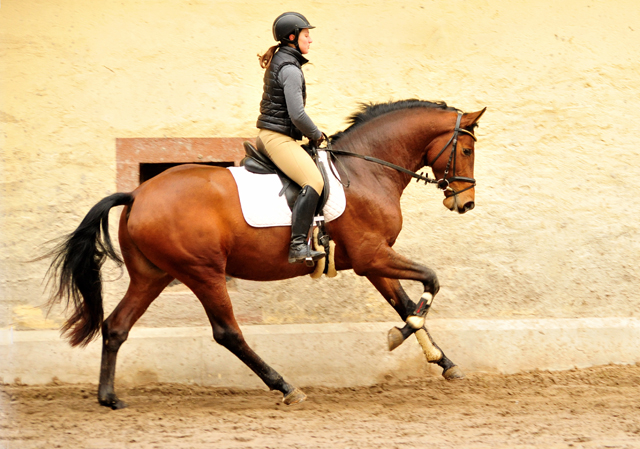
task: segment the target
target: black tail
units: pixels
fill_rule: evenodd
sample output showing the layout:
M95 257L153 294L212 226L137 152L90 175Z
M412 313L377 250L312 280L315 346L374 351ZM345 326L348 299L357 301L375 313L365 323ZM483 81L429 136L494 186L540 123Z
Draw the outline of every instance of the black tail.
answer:
M68 307L72 305L73 312L62 328L63 334L68 337L72 346L85 345L96 337L102 325L103 319L102 288L100 269L107 257L121 265L123 261L113 248L108 229L108 218L110 209L116 206L133 204L134 196L130 193L116 193L103 199L92 208L75 231L67 236L56 248L44 257L53 257L52 263L47 273L46 277L54 283L52 295L48 303L50 307L63 299Z

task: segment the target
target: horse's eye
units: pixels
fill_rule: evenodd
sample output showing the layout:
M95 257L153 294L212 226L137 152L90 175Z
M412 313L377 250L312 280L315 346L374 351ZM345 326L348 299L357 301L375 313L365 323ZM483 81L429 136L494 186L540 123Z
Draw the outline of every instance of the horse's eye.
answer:
M463 148L463 154L466 156L470 156L472 153L472 149L468 148Z

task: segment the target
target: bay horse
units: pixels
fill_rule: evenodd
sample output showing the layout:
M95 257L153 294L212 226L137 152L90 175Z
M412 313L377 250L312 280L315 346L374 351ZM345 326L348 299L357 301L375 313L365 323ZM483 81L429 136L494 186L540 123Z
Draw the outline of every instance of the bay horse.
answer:
M53 259L47 275L54 284L49 306L61 301L66 302L72 313L61 329L72 346L85 345L102 332L103 343L98 395L99 404L117 409L127 406L116 395L114 385L117 353L132 327L170 282L177 279L191 289L203 306L211 324L215 341L229 350L255 372L270 389L281 391L286 405L302 401L306 396L287 382L248 346L236 321L226 285L226 276L257 281L273 281L310 274L314 269L303 264L288 264L289 227L253 228L244 221L234 177L226 168L197 165L181 165L168 170L142 184L132 192L113 194L101 200L90 210L76 230L70 234L49 254ZM486 108L474 113L464 113L441 102L403 101L365 105L350 118L350 127L330 138L341 176L350 178L350 186L345 189L347 204L343 215L325 225L335 244L335 266L337 270L352 270L370 281L407 324L401 332L400 342L418 329L425 345L424 315L440 285L434 271L395 252L392 248L402 228L400 196L412 177L426 178L413 172L429 165L439 185L444 191L444 204L449 210L464 213L474 208L475 184L473 177L475 137L473 131ZM126 294L108 317L103 320L102 290L100 268L107 257L126 266L131 279ZM120 218L118 235L122 258L115 251L108 232L109 209L124 205ZM417 304L411 300L400 285L402 279L422 282L425 294ZM442 366L444 377L454 378L462 375L436 346L436 356L427 359Z

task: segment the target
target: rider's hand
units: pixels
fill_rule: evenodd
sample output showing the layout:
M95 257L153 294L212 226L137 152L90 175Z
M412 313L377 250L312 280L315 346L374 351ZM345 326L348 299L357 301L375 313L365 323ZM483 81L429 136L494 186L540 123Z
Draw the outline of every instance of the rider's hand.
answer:
M311 143L315 148L319 148L321 143L324 141L324 134L322 134L320 138L315 140L312 140Z

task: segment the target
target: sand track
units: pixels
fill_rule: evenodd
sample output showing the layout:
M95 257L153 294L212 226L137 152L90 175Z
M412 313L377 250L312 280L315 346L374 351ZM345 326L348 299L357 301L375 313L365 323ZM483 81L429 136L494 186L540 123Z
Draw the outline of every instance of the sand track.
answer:
M288 407L282 404L279 393L257 390L248 391L167 384L152 384L141 387L119 389L120 395L130 406L117 412L97 405L95 385L2 386L0 392L2 398L0 444L1 448L197 448L479 448L488 447L511 448L537 447L546 448L640 448L640 366L606 366L589 369L560 372L539 372L506 376L484 374L474 375L462 381L450 382L434 377L404 381L389 379L386 383L370 387L342 389L306 388L308 402Z

